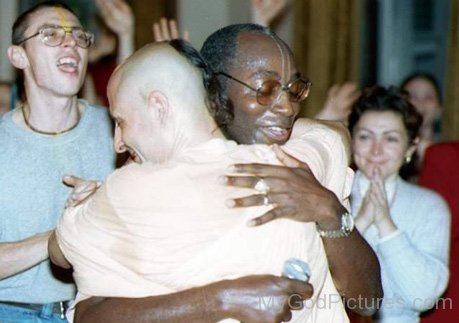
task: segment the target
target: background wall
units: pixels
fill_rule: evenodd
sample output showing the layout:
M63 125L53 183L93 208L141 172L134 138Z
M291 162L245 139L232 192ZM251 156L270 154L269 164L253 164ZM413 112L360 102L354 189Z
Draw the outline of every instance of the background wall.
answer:
M7 49L10 43L11 27L14 21L18 7L18 2L9 0L0 0L0 63L0 81L11 82L14 78L14 72L12 67L7 57Z
M216 30L229 24L236 23L243 23L250 22L250 0L177 0L177 15L181 28L190 31L190 41L195 47L200 48L206 37ZM292 38L292 34L291 29L293 20L292 5L290 0L284 15L275 21L273 28L287 43L291 44Z
M289 0L287 8L282 16L271 26L294 50L303 74L312 78L314 89L309 101L313 112L319 109L323 103L327 90L332 84L352 80L364 86L380 83L386 85L399 83L402 78L413 71L426 69L437 77L441 85L444 83L446 66L446 42L449 24L450 4L459 0L324 0ZM152 40L152 23L164 16L178 19L180 28L189 30L191 43L199 49L207 36L217 29L229 24L250 21L250 0L126 0L132 7L136 17L136 45L139 47ZM38 0L0 0L0 81L12 81L14 73L6 57L6 50L9 45L11 25L18 12L20 3L24 5ZM353 60L340 61L326 65L320 63L328 57L343 55L343 47L337 46L354 30L354 26L358 26L361 38L351 42L345 39L344 43L360 47L357 54L358 68L354 68ZM78 12L85 19L95 12L94 0L63 0L71 4L75 3L83 12ZM338 70L343 68L357 71L340 77L336 77ZM350 8L357 8L361 13L351 15L345 12ZM338 26L334 33L327 31L334 25ZM323 21L319 18L331 16ZM308 33L309 37L298 37ZM302 45L302 51L297 50Z

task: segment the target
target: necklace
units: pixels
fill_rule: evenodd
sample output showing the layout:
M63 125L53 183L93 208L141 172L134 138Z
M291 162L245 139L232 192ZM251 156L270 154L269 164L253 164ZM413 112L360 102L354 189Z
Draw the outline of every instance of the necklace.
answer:
M75 124L68 128L61 131L55 132L49 132L38 129L31 125L25 114L25 107L24 104L21 108L24 121L27 127L34 132L44 135L53 136L57 136L68 132L74 129L78 125L80 120L80 116L79 109L77 109L77 120Z

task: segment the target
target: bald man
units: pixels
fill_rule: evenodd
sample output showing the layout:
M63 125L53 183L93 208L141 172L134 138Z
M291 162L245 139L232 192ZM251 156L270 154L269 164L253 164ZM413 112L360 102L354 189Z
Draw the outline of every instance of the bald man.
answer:
M244 209L225 207L229 199L257 193L253 188L234 189L218 183L216 179L224 175L231 164L252 162L280 164L273 149L265 145L239 146L234 142L225 139L207 110L201 72L196 66L206 67L196 51L182 41L172 41L171 44L151 44L138 51L115 71L109 82L110 111L116 123L114 142L117 152L129 152L136 162L115 172L86 204L67 210L50 242L50 257L56 263L63 266L72 265L79 292L77 302L95 296L140 298L177 292L221 280L256 274L280 275L285 261L292 257L304 260L312 269L311 283L315 291L311 297L311 285L299 283L290 293L300 295L301 299L310 298L309 305L292 314L294 322L346 322L347 318L330 274L322 242L314 222L301 224L283 219L255 228L245 225L251 220L263 214L272 207L265 192L259 192L264 205ZM321 125L300 119L296 124L291 139L282 147L283 151L309 164L318 180L343 200L348 196L351 180L346 152L338 134ZM290 308L284 302L278 307L285 312L284 320L290 318ZM329 300L326 308L318 308L317 299ZM245 320L227 313L217 319L230 318Z

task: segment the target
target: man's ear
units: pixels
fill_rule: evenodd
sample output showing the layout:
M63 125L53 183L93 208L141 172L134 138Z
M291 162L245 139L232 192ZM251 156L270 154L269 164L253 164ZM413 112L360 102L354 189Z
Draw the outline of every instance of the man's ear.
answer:
M162 92L157 90L154 90L149 93L148 98L148 109L150 113L152 113L154 118L159 120L162 125L167 121L171 114L171 107L168 99L166 95Z
M11 45L8 49L7 52L10 63L15 67L22 70L26 68L29 64L28 58L23 47L15 45Z

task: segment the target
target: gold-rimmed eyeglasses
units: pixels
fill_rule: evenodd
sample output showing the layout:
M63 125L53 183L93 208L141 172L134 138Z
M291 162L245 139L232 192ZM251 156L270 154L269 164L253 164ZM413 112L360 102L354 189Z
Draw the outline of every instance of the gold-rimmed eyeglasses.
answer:
M256 93L257 102L262 105L269 105L273 103L279 96L281 91L286 91L291 102L300 102L304 100L308 97L312 82L299 76L297 78L285 85L283 85L276 80L267 80L262 83L257 89L240 80L224 72L219 72L218 75L221 75L239 83L244 86L250 89Z
M37 36L40 36L40 40L47 46L53 47L61 45L64 41L66 34L71 34L76 43L76 45L80 47L85 49L91 46L94 42L94 34L85 30L80 27L59 26L53 25L47 25L40 28L38 32L20 41L17 45L19 45Z

